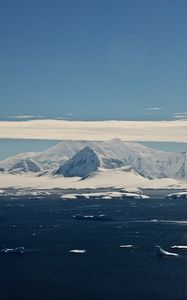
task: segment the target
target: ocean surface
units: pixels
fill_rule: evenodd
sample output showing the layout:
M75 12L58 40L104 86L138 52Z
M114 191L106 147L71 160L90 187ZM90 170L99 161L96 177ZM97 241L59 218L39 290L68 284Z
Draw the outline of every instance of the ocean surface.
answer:
M172 245L187 245L187 200L179 200L152 199L146 200L90 200L69 200L65 201L57 197L48 197L41 199L22 197L5 198L1 196L0 203L0 249L22 246L26 247L26 252L22 254L6 254L0 253L0 300L60 300L70 300L75 299L88 300L112 300L121 299L156 300L161 299L166 300L187 299L187 251L178 250L172 251L181 254L177 257L168 257L158 258L155 254L155 245L160 245L169 252ZM114 219L110 221L80 221L73 218L74 214L106 214ZM86 249L86 254L75 254L68 252L73 249ZM135 248L130 250L120 248L120 245L133 244Z

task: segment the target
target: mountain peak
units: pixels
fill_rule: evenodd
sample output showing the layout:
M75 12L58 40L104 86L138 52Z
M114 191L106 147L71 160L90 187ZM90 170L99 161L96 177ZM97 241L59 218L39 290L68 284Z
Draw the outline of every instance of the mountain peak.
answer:
M87 146L81 150L77 153L60 167L55 174L58 175L62 174L66 177L74 177L72 176L84 177L88 176L91 173L97 170L100 165L100 160L97 154L88 146Z
M9 170L10 172L15 173L22 173L33 172L35 173L40 172L42 171L42 167L35 161L31 158L27 158L22 160L17 160L12 166Z

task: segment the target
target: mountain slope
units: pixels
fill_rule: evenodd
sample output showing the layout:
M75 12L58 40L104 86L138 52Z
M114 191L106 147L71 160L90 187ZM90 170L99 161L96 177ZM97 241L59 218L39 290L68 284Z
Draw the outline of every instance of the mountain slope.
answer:
M130 188L139 187L147 183L149 180L145 178L139 174L133 169L130 167L123 167L121 168L117 168L113 170L111 169L104 169L100 168L93 173L82 181L82 186L86 187L93 186L97 188L97 187L101 187L102 185L106 187L126 187Z
M81 150L70 159L66 162L57 170L56 175L58 175L62 174L66 177L74 177L72 176L84 177L93 172L100 166L100 161L97 155L93 150L88 147L85 148Z
M32 173L42 172L43 170L41 166L35 161L31 158L26 158L28 159L21 160L16 162L9 170L12 173L23 173L34 172Z
M0 167L7 170L11 169L13 165L17 162L30 158L34 157L37 153L33 152L26 152L28 153L23 153L15 155L6 159L2 161L0 161Z
M87 146L74 155L73 157L66 162L59 168L55 174L58 175L62 174L66 177L70 177L74 176L85 177L95 171L100 167L108 169L112 169L117 168L123 165L123 162L114 158L105 156L101 154L98 153Z
M11 173L26 173L31 172L33 173L42 172L43 170L42 166L32 158L33 154L30 153L30 155L26 154L28 155L17 155L17 156L10 159L8 159L4 161L0 164L0 169L2 168L5 172L5 170Z

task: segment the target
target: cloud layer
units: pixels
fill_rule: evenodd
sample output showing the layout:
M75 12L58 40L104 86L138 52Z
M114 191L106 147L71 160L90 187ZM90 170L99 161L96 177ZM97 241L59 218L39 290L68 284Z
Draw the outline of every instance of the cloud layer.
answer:
M65 140L69 139L76 140L106 140L114 138L120 138L126 141L153 141L176 142L187 142L187 121L183 120L165 121L88 121L78 121L56 120L31 120L29 121L0 121L0 139L6 138L15 139L36 139L59 140Z

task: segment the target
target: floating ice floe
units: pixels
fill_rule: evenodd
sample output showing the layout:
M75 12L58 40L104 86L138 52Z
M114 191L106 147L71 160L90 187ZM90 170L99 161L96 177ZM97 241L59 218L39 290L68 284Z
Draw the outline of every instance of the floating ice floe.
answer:
M21 246L22 247L10 248L5 248L1 250L2 253L9 254L9 253L12 254L23 254L25 252L25 248Z
M125 245L120 245L120 248L127 249L131 249L135 247L131 244L127 244Z
M187 245L175 245L171 246L171 249L176 249L187 250Z
M173 256L178 257L179 255L179 254L171 252L166 251L162 248L159 246L155 246L157 249L156 255L160 257L165 256Z
M112 197L108 195L109 196L103 196L102 199L109 200L113 199L112 198Z
M96 215L83 215L77 214L73 216L75 220L81 220L96 221L111 221L112 219L111 217L104 214Z
M187 199L187 191L184 191L182 192L175 193L169 194L164 198L171 199Z
M125 198L130 199L149 199L150 197L146 195L142 194L127 192L110 191L108 192L94 192L78 194L64 194L60 197L63 199L77 199L78 197L82 197L86 199L93 198L99 198L108 200L111 199L116 198L121 199Z
M77 199L77 198L76 194L65 194L60 197L63 199Z
M70 253L81 254L85 254L86 253L86 249L74 249L69 251Z

